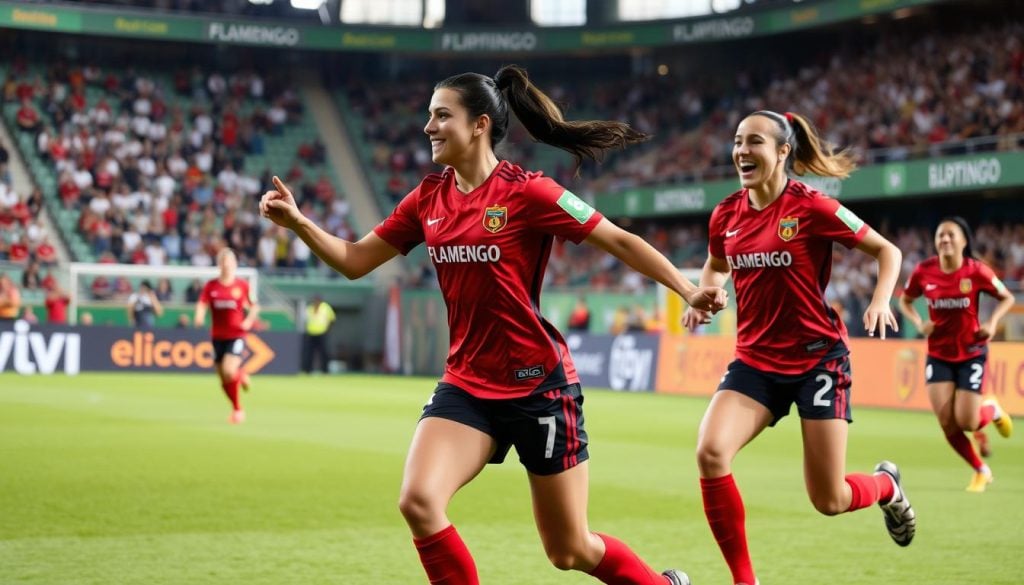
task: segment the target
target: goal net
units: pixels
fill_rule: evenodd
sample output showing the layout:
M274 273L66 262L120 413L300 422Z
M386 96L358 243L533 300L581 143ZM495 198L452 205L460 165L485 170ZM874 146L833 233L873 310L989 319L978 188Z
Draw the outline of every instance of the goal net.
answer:
M71 262L69 270L68 294L70 298L68 316L71 324L77 324L78 306L84 303L125 302L116 289L119 282L123 287L126 280L130 287L130 292L135 291L141 281L148 280L155 289L160 279L168 279L179 301L184 302L183 292L191 281L198 279L201 284L220 275L219 267L169 266L89 263ZM255 299L259 299L259 276L256 269L249 267L239 267L236 271L237 276L248 281L251 296ZM109 287L110 298L105 299L94 296L98 289L93 286L98 277L103 277Z

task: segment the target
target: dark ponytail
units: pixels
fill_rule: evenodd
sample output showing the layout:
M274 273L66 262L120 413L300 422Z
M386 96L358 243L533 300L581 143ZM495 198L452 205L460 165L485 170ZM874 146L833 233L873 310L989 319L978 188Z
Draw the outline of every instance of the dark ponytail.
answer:
M788 143L791 147L791 152L786 162L786 170L801 177L809 171L815 175L842 178L846 178L858 167L847 149L834 153L834 147L821 139L810 121L800 115L788 112L783 115L772 111L763 110L750 114L764 116L774 121L778 127L776 138L778 144Z
M966 220L960 216L947 216L940 221L939 225L947 222L956 224L962 231L966 244L962 254L964 259L975 258L974 247L974 238L973 233Z
M569 152L575 159L578 168L584 157L597 161L602 159L604 151L615 148L621 148L648 140L650 136L636 130L626 123L614 121L566 121L559 107L545 94L530 81L524 68L513 65L501 67L495 76L496 86L504 93L513 112L534 139Z
M494 148L507 136L510 109L534 139L566 151L574 157L578 168L584 157L599 161L606 150L620 148L647 140L649 136L632 128L627 123L611 121L566 121L557 105L530 81L525 70L517 65L501 67L493 79L474 73L465 73L445 79L436 85L435 89L447 88L459 91L463 104L473 118L486 114L492 119L491 137Z

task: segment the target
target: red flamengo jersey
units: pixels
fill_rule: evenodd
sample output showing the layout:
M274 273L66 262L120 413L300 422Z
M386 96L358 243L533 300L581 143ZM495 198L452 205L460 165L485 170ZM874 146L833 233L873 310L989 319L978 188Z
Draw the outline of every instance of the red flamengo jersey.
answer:
M211 338L215 340L223 340L243 338L248 334L241 326L246 314L245 309L251 306L250 291L247 281L237 278L230 284L226 285L221 283L219 279L212 279L206 283L201 293L199 300L207 304L211 308L212 324Z
M934 329L927 339L929 356L952 362L961 362L981 354L986 346L988 340L976 340L975 335L979 329L978 311L979 299L982 292L996 297L1005 286L987 265L972 258L966 258L959 269L951 273L944 273L936 256L923 261L916 266L906 284L904 293L911 298L925 297L928 305L929 318L934 324Z
M447 307L450 333L450 348L442 381L454 385L480 398L516 398L580 381L563 337L540 313L541 286L555 236L578 243L587 237L603 216L566 189L540 173L528 171L502 160L485 182L468 195L456 189L454 171L447 167L443 173L429 175L397 205L393 213L373 230L377 235L404 254L424 241Z
M825 290L831 274L833 241L852 249L864 238L870 227L837 201L799 182L790 180L779 198L763 210L751 208L747 189L732 194L715 207L709 225L709 255L728 261L736 290L737 322L736 358L760 370L783 374L799 374L809 371L837 341L847 339L847 328L825 300Z

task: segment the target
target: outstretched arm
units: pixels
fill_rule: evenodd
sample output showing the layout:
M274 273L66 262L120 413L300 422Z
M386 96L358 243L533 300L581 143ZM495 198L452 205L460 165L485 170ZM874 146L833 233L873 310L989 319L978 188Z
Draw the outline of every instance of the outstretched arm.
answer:
M329 234L303 215L299 210L289 189L276 175L273 179L276 190L267 191L263 196L260 203L261 215L292 231L307 244L314 254L335 270L351 280L362 277L398 254L397 250L374 233L369 233L357 242L351 242Z
M663 255L652 246L639 237L622 229L603 217L585 241L610 253L638 272L660 283L679 294L690 306L715 312L725 307L727 301L726 292L719 287L698 287L682 276L676 267Z

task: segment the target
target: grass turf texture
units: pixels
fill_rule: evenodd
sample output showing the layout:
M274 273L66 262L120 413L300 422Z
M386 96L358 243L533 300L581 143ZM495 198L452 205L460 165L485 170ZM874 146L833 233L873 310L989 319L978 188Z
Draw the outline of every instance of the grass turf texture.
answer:
M395 377L257 377L245 401L250 419L238 428L226 424L229 407L212 375L81 375L77 377L26 377L0 374L0 583L101 583L280 584L289 583L418 584L426 581L396 504L404 456L421 408L433 387L433 380ZM931 414L856 409L848 457L849 470L869 471L883 457L899 463L919 519L917 538L904 550L889 541L877 508L828 519L814 512L804 493L798 422L794 415L765 433L739 456L734 469L747 505L749 539L761 583L856 585L940 583L1019 584L1024 567L1020 549L1024 538L1024 449L1019 436L1005 441L990 429L996 482L983 494L964 493L970 471L947 446ZM591 390L584 409L591 440L591 526L625 540L657 569L676 567L687 570L696 585L732 583L704 520L693 458L696 430L707 399ZM505 465L489 467L454 499L449 513L476 558L482 582L488 585L597 583L585 574L559 572L547 563L533 525L525 474L512 453Z

